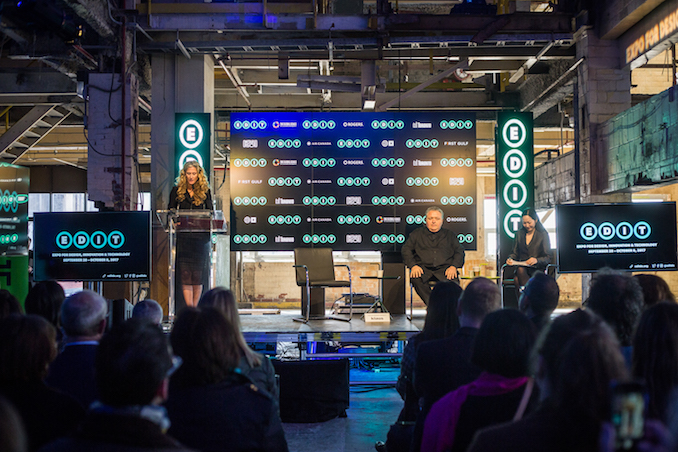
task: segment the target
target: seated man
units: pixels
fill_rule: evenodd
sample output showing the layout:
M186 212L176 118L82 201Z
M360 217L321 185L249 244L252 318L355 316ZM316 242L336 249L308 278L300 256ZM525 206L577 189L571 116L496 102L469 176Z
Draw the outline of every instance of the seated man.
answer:
M167 398L169 376L181 362L171 357L171 350L161 329L144 319L131 319L113 327L109 334L104 335L98 346L96 358L96 377L100 398L90 409L77 431L68 437L62 438L44 447L41 452L120 451L171 451L189 451L183 445L164 433L169 426L169 420L162 404Z
M77 399L85 410L97 397L97 392L95 380L95 356L98 344L106 328L107 301L97 293L86 290L74 294L64 300L61 309L61 322L64 333L63 349L49 368L49 373L45 381L48 386L66 393Z
M161 325L164 315L162 307L160 306L158 302L152 299L146 299L136 303L133 308L132 317L135 318L143 318L148 320L155 324Z
M450 230L442 228L443 222L443 211L436 206L426 209L426 225L415 230L411 233L402 248L403 261L410 269L411 282L420 298L427 304L432 290L428 281L440 281L453 280L458 283L458 269L464 265L464 249L458 241L455 233Z

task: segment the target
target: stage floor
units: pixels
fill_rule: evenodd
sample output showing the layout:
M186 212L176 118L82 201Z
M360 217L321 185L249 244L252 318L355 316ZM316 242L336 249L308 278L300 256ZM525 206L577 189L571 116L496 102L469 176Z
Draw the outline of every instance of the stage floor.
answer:
M244 337L247 342L314 342L327 341L350 342L381 342L395 340L406 340L413 335L419 332L423 324L425 311L415 312L413 321L408 320L407 315L393 315L390 323L366 323L362 318L362 314L354 314L350 322L335 320L312 320L305 324L292 320L296 317L302 317L299 310L280 310L281 314L265 315L239 315Z

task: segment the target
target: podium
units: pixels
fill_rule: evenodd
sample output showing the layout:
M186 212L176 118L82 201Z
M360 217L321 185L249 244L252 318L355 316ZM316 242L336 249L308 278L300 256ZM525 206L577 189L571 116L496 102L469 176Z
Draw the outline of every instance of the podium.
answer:
M178 260L179 254L189 251L192 258L199 259L193 264L203 266L203 292L212 288L215 280L213 265L214 242L213 238L215 234L227 233L227 224L221 211L216 211L199 209L193 210L172 210L158 210L156 214L165 231L169 233L168 286L169 291L168 302L168 318L172 322L176 314L176 289ZM183 243L183 250L177 247L179 242ZM204 263L200 257L204 255Z

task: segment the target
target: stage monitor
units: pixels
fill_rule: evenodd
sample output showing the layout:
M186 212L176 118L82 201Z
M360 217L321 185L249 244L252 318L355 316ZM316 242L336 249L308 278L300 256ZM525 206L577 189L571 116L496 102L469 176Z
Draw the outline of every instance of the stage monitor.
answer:
M149 281L151 272L151 221L150 212L90 212L86 213L35 213L34 218L34 274L36 280L85 281Z
M556 209L558 266L561 273L579 273L594 272L604 267L628 271L675 271L678 265L677 250L676 202L663 202L661 203L624 203L599 205L587 204L559 205Z

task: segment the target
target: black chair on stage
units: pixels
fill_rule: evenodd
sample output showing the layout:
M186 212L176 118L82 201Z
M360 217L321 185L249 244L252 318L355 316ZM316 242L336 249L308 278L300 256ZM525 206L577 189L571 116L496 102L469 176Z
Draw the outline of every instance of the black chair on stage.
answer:
M295 248L294 253L295 257L296 281L298 286L302 287L302 318L295 318L294 320L306 323L310 320L332 319L346 321L350 321L352 316L353 300L352 280L350 266L343 264L334 265L331 248ZM324 288L349 287L349 318L325 316L325 305ZM335 274L335 267L346 267L348 271L348 280L337 280Z
M500 269L499 275L500 277L500 283L502 307L518 308L518 301L513 294L516 292L515 272L516 266L511 266L507 264L503 264ZM559 276L558 265L553 262L557 262L556 250L554 249L551 253L551 262L545 269L539 270L541 271L557 280Z

